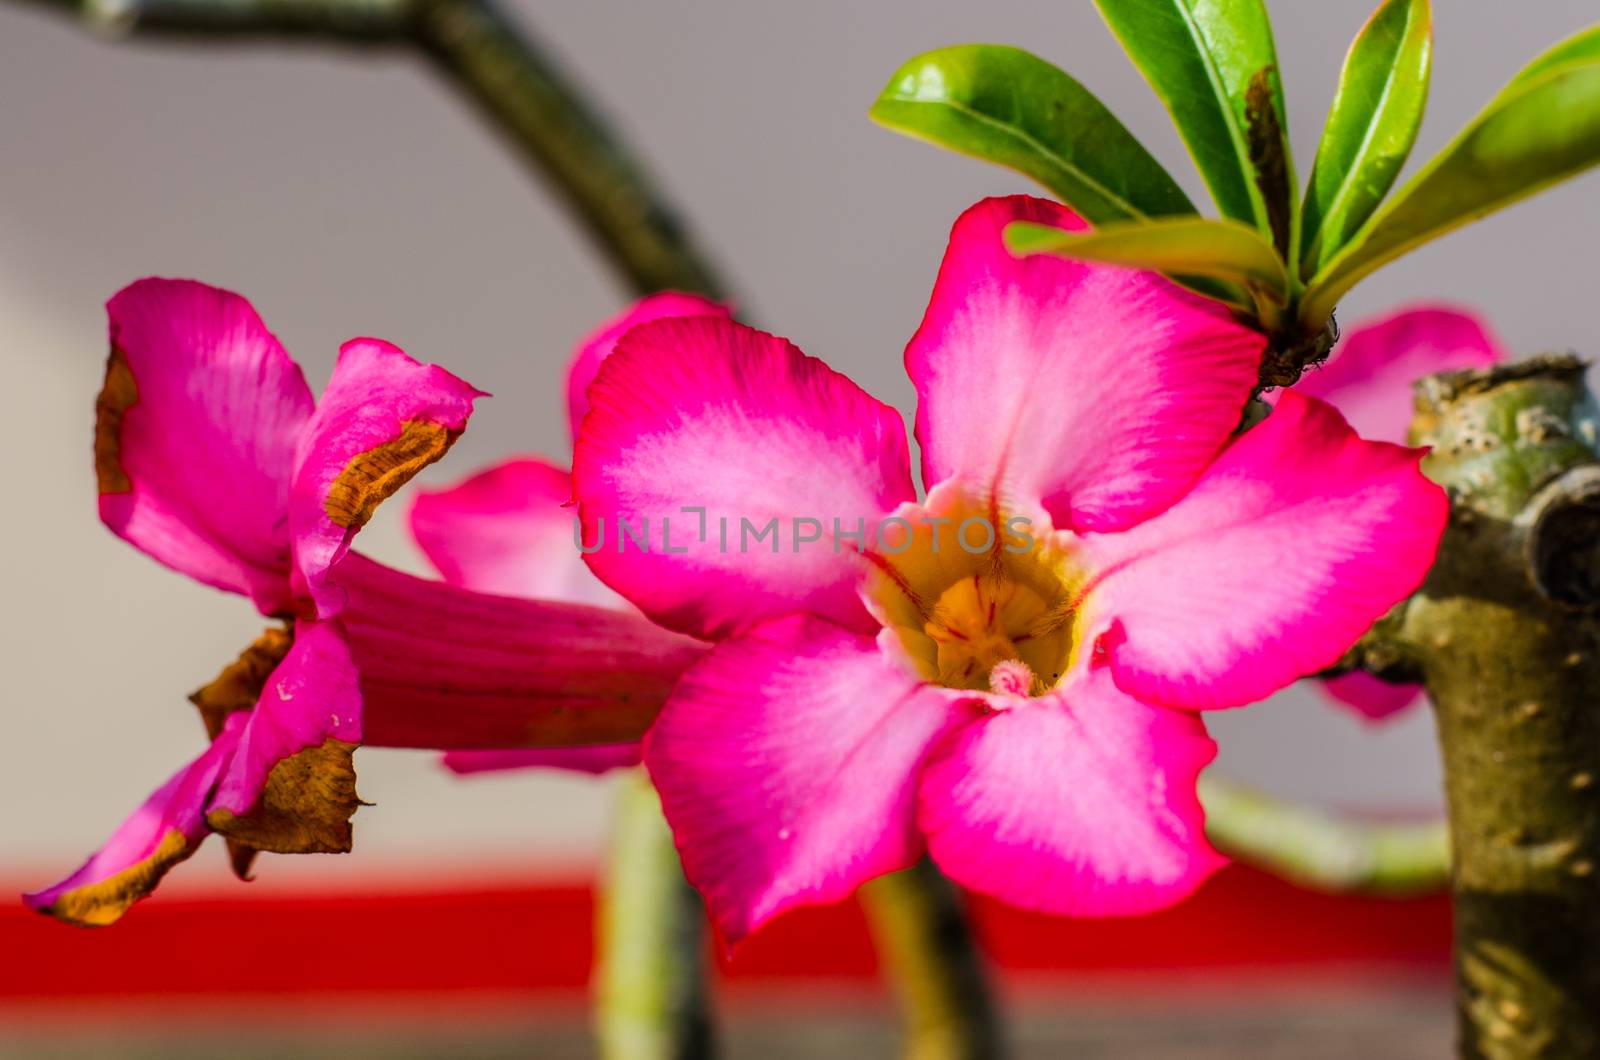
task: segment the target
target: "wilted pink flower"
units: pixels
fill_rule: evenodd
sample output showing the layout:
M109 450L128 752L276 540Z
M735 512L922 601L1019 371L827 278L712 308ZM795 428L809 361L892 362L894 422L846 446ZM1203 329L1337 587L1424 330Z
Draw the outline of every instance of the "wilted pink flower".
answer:
M479 592L580 603L636 613L631 605L603 585L587 567L574 540L570 472L538 456L511 459L443 490L417 492L409 513L410 530L419 547L446 582ZM730 316L726 306L691 294L665 292L646 296L581 340L568 367L567 388L570 428L574 437L588 408L586 392L600 366L626 332L643 323L676 316ZM535 767L554 767L592 773L639 764L640 744L633 740L625 744L498 751L447 751L443 762L454 771L467 773Z
M112 923L214 830L235 841L235 868L243 875L255 850L296 852L348 850L356 798L352 754L357 745L504 748L635 738L697 647L634 616L584 607L482 596L399 574L349 551L350 542L380 502L452 444L481 393L438 367L420 365L390 344L366 338L346 343L320 402L314 401L298 368L243 297L195 282L148 279L132 285L109 301L111 355L97 409L95 448L102 520L115 532L160 562L211 586L248 595L262 614L282 620L194 697L214 741L151 797L84 866L61 883L25 897L32 907L84 925Z
M1506 360L1505 348L1484 321L1469 311L1442 305L1416 305L1353 328L1325 364L1305 374L1294 389L1334 405L1362 438L1405 444L1412 415L1412 382L1434 372L1488 367ZM1421 698L1421 685L1388 683L1358 670L1323 682L1321 687L1336 702L1373 721L1386 719Z
M687 870L727 939L736 940L788 907L841 899L868 878L910 865L926 851L957 882L1023 906L1066 915L1132 914L1164 906L1192 891L1222 860L1205 842L1195 777L1215 752L1196 710L1246 704L1336 660L1373 620L1417 586L1431 562L1447 511L1443 493L1419 475L1417 451L1360 440L1331 407L1291 392L1264 423L1230 440L1254 385L1264 340L1219 309L1152 274L1005 252L1000 233L1014 220L1083 227L1064 207L1022 197L981 202L958 220L923 323L907 348L927 499L917 500L900 415L783 340L717 317L660 320L628 331L592 383L572 473L587 546L592 570L661 625L719 643L678 682L644 747ZM626 539L647 526L648 551Z

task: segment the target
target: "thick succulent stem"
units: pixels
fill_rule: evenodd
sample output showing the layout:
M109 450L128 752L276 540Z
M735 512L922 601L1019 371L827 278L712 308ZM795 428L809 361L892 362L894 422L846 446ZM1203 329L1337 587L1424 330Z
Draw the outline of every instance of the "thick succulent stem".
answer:
M597 964L595 972L596 1028L602 1056L616 1060L695 1060L716 1055L709 1010L703 911L699 897L685 881L657 795L642 772L633 772L621 784L612 848L597 926Z
M872 881L860 892L872 933L899 997L906 1033L903 1055L909 1060L994 1060L1005 1055L1001 1021L985 975L983 955L977 950L959 890L926 858L915 867Z
M1593 607L1600 598L1600 465L1595 454L1596 414L1576 359L1553 356L1493 370L1432 376L1419 384L1414 440L1434 447L1424 470L1451 493L1452 515L1437 562L1424 587L1389 624L1386 652L1423 677L1435 706L1450 813L1460 1049L1465 1058L1600 1057L1600 693L1600 622Z

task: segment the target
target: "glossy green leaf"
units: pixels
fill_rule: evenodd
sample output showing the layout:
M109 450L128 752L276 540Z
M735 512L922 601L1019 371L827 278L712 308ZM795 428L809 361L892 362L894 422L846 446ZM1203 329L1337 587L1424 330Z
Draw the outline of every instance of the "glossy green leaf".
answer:
M1375 13L1351 45L1314 164L1303 210L1302 267L1307 276L1328 260L1371 215L1392 186L1414 144L1426 104L1431 64L1432 19L1429 0L1387 0Z
M1560 64L1493 101L1467 128L1373 215L1359 233L1312 279L1302 303L1301 322L1312 328L1327 320L1338 300L1365 276L1422 244L1575 175L1600 163L1600 59Z
M1095 0L1104 18L1168 109L1222 214L1256 226L1287 256L1298 206L1281 85L1270 24L1263 0Z
M1600 23L1566 39L1544 52L1520 71L1496 98L1494 103L1517 91L1528 83L1548 73L1555 68L1574 62L1600 59Z
M1008 46L968 45L941 49L913 58L897 71L870 111L872 119L891 129L967 155L1004 165L1031 177L1092 222L1195 213L1193 205L1160 164L1101 102L1067 73L1025 51Z
M1288 299L1288 279L1282 259L1255 229L1235 221L1206 219L1197 217L1111 224L1086 232L1068 232L1050 226L1021 222L1007 226L1005 237L1008 247L1017 254L1048 253L1070 258L1153 270L1165 273L1208 278L1240 285L1265 295L1281 306Z

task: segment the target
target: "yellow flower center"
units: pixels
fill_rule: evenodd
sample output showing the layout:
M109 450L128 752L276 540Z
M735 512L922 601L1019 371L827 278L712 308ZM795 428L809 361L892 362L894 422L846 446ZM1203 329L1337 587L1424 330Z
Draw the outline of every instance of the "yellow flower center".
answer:
M868 604L886 627L895 633L909 661L922 677L943 686L1017 696L1039 696L1051 689L1070 668L1075 652L1076 590L1084 581L1050 527L964 503L949 506L948 514L919 511L905 518L911 530L888 538L872 557L875 569L867 588Z

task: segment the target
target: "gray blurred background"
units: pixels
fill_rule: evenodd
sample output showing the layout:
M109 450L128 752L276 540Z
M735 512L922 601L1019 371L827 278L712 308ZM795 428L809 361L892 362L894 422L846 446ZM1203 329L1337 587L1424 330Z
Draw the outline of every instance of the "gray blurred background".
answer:
M103 299L139 275L193 276L246 293L320 388L340 340L359 334L381 335L493 392L459 445L423 481L446 482L515 452L567 455L562 370L573 341L625 299L582 236L455 96L411 56L313 47L102 43L48 12L0 4L0 366L8 394L0 424L6 510L0 541L0 669L5 714L0 750L0 863L9 878L44 882L75 866L148 791L201 746L202 732L183 694L208 679L261 628L250 606L163 570L103 530L96 519L89 432L105 354ZM868 123L864 111L898 63L924 48L976 39L1021 44L1064 66L1096 91L1203 202L1203 192L1163 111L1085 0L1047 5L1008 0L915 3L523 0L513 7L596 93L617 127L640 148L744 297L746 311L909 413L912 395L899 363L904 343L919 320L951 220L975 198L1029 188L1019 177L898 138ZM342 879L424 865L431 874L515 865L585 866L603 849L608 783L547 773L452 781L425 755L365 750L358 756L363 797L356 859L270 859L263 882ZM1343 307L1345 325L1412 300L1442 298L1481 306L1515 350L1600 349L1595 318L1600 177L1588 177L1420 252L1368 282ZM1424 712L1374 728L1298 689L1269 704L1215 719L1223 769L1287 795L1382 812L1428 810L1440 801L1430 720ZM1526 59L1597 16L1593 0L1508 4L1439 0L1434 95L1415 159L1430 156ZM1345 48L1372 0L1273 2L1301 177L1308 169ZM418 570L394 501L361 538L365 551ZM226 872L219 847L173 877L185 886L218 884Z

